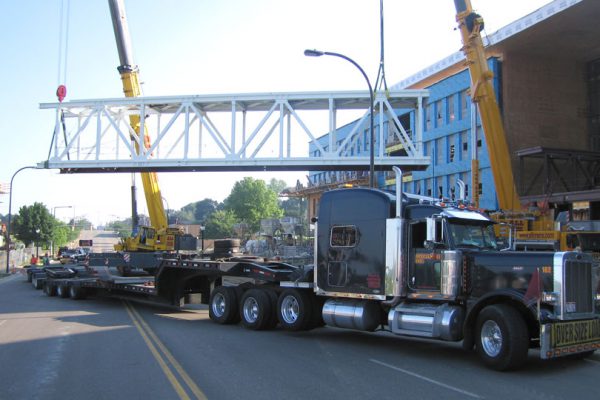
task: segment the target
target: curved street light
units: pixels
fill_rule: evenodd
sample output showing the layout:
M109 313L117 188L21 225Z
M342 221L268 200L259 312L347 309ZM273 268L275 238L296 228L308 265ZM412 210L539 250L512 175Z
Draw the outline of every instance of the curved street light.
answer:
M365 79L369 88L370 102L370 154L369 177L369 187L374 188L374 113L374 95L371 83L365 72L358 63L343 54L332 52L306 49L304 52L304 56L317 57L325 55L339 57L353 64L361 73Z
M21 171L27 169L39 169L35 166L26 166L19 169L12 175L10 183L9 200L8 220L6 233L7 232L6 248L7 252L6 257L6 273L9 274L10 252L10 231L11 223L12 201L13 185L13 181L16 175Z

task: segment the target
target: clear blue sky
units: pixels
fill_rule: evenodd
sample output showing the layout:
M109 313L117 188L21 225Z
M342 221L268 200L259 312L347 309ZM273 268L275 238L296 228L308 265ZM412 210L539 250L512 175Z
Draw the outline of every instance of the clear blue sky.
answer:
M194 94L337 90L363 90L364 80L351 65L334 58L308 58L303 56L303 49L315 48L343 53L357 61L374 82L379 64L379 0L181 0L175 1L143 0L125 0L132 40L135 62L139 65L144 94L152 96ZM54 125L54 112L39 109L39 103L56 101L55 92L59 82L59 42L61 5L70 5L66 78L67 100L123 96L117 68L119 63L107 0L21 0L4 2L0 20L3 56L0 65L3 95L0 99L0 183L7 183L18 168L46 160ZM460 37L455 29L454 0L384 0L386 78L389 86L461 48ZM57 218L66 220L75 214L99 223L130 215L130 174L101 174L61 175L56 171L25 170L18 174L14 181L13 214L22 206L42 202L49 208L70 205L73 209L56 209ZM227 196L234 182L242 178L244 173L170 173L159 175L160 186L170 208L178 209L187 204L208 197L220 201ZM484 17L488 34L546 4L550 0L472 0L473 6ZM254 177L267 180L273 176L293 184L303 173L255 174ZM0 195L0 214L8 213L8 195ZM141 213L146 211L140 196Z

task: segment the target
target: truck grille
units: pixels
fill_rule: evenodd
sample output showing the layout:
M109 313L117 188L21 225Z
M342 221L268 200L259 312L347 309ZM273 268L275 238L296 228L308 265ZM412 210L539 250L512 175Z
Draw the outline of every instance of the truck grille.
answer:
M592 263L587 260L565 259L564 280L564 300L563 309L565 314L570 314L593 313L594 309L592 289Z

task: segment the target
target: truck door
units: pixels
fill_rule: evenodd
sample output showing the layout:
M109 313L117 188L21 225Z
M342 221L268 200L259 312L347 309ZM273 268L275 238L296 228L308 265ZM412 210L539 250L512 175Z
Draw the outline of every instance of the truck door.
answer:
M410 244L409 251L409 286L412 290L423 291L440 291L441 279L441 252L443 249L438 246L425 246L427 236L426 231L427 225L425 220L419 220L409 224L409 235L408 239Z

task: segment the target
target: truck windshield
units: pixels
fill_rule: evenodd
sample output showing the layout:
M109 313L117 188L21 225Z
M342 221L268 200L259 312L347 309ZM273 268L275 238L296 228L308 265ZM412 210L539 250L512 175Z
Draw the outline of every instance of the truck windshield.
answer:
M498 250L498 246L493 228L493 224L485 223L476 223L473 221L469 221L454 219L449 219L448 228L450 237L455 248L472 248L483 249Z
M600 252L600 233L580 233L578 236L580 246L582 251L595 252Z

